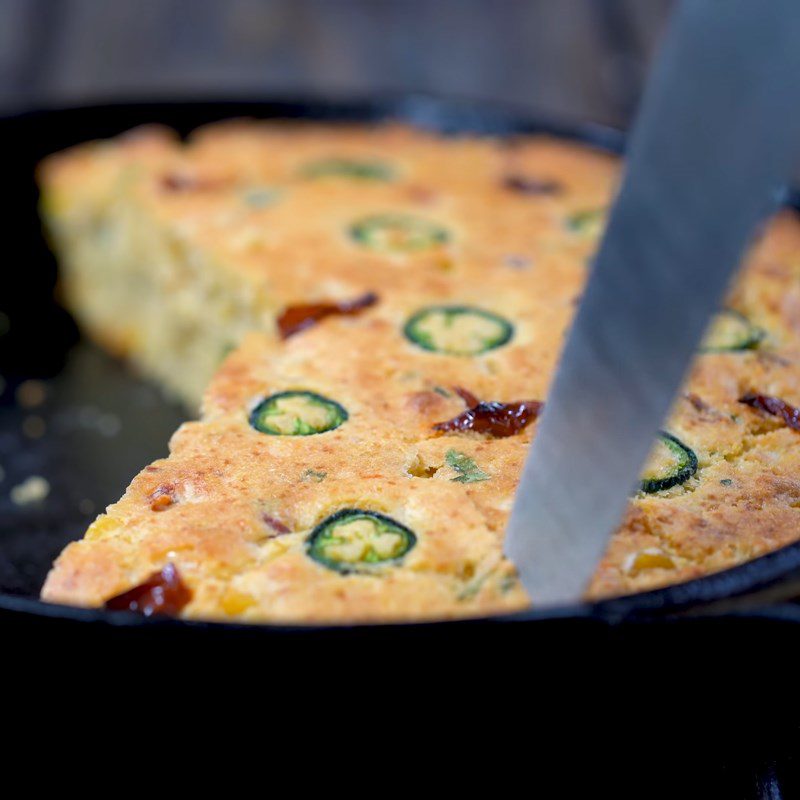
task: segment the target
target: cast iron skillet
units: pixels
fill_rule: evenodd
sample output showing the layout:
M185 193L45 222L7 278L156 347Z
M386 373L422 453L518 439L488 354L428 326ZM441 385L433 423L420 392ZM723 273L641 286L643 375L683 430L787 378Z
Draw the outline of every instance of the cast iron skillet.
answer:
M0 309L11 324L0 340L0 373L7 383L0 397L0 463L6 472L0 487L0 622L51 630L125 632L140 630L156 635L254 637L262 640L289 636L304 641L388 637L394 642L418 637L430 642L480 635L507 638L521 630L586 632L600 628L652 629L652 623L682 619L749 620L771 625L800 621L800 606L787 601L800 595L800 542L733 569L681 585L603 603L468 621L377 626L251 626L146 619L130 614L56 606L39 602L37 594L52 560L68 541L79 537L97 512L120 496L131 477L149 461L165 454L167 439L184 417L180 408L165 401L155 389L80 337L69 315L52 299L56 267L42 237L36 210L35 165L43 156L78 142L115 135L139 124L159 122L185 133L202 124L230 117L286 118L334 121L372 121L398 119L447 133L468 132L497 135L548 132L621 153L624 139L619 132L593 125L566 125L524 118L508 110L414 95L375 101L333 102L320 100L129 103L40 111L0 119L0 137L5 155L4 190L9 201L5 230L6 263L0 270ZM9 499L9 489L32 474L45 477L51 490L46 502L18 506ZM14 401L15 391L23 379L44 378L49 391L44 406L24 410ZM48 432L37 438L40 420L44 421Z

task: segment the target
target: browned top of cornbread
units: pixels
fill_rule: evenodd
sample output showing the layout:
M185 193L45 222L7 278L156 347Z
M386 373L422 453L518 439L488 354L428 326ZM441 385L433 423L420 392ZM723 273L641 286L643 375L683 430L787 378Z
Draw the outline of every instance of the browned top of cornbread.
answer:
M617 165L610 155L543 137L509 143L473 138L448 139L399 126L364 128L234 122L199 130L185 145L160 128L145 129L112 142L92 143L52 157L43 163L39 177L45 189L45 210L65 224L105 205L119 195L133 196L159 226L169 229L177 245L199 249L216 266L258 287L273 310L292 302L351 295L365 286L400 292L411 284L417 292L452 293L455 285L503 283L515 288L527 281L540 287L549 274L545 268L527 278L515 264L523 257L567 262L580 267L595 237L580 234L566 235L565 223L573 212L603 207L614 185ZM376 214L403 214L443 227L449 241L419 250L387 253L356 245L349 231L353 223ZM329 158L385 162L393 172L390 180L350 179L308 176L307 169ZM559 192L534 196L505 187L506 175L529 175L559 183Z
M157 223L185 237L220 267L265 289L275 310L291 303L352 297L365 289L378 292L379 303L355 317L329 319L281 343L271 331L253 335L226 361L206 393L203 420L185 425L173 438L170 458L150 466L135 479L124 498L61 555L42 593L46 599L94 606L140 582L167 562L175 563L194 596L185 615L253 620L351 620L459 616L522 608L527 600L501 553L502 536L520 469L536 424L507 439L471 433L437 433L432 426L465 410L455 385L487 400L544 399L565 331L579 296L598 231L574 225L574 214L607 206L617 169L611 157L577 146L540 138L508 144L476 139L448 140L402 128L351 129L235 123L202 130L185 146L160 133L86 148L51 161L45 169L49 201L63 219L85 213L129 172L129 187ZM636 495L589 589L592 597L635 591L685 579L740 562L798 538L798 433L737 402L750 389L800 402L800 225L787 211L771 223L728 301L766 334L755 350L701 354L665 428L696 452L700 468L688 481L662 492ZM344 507L380 512L412 530L417 541L401 560L377 566L366 574L343 574L308 557L309 537L317 524ZM514 326L509 343L467 358L423 350L404 336L404 325L417 310L446 302L499 314ZM268 435L253 429L248 416L258 399L299 388L340 402L350 417L335 430L308 436ZM449 240L409 253L364 249L347 234L353 221L378 212L419 215L447 229ZM319 158L351 156L389 161L396 177L387 181L308 178L302 168ZM508 174L557 183L556 191L526 193L507 187ZM460 483L449 452L470 457L485 479ZM267 187L278 190L277 200L255 208L242 201L242 193ZM153 511L153 497L167 490L174 503ZM78 175L86 175L87 194L79 199Z

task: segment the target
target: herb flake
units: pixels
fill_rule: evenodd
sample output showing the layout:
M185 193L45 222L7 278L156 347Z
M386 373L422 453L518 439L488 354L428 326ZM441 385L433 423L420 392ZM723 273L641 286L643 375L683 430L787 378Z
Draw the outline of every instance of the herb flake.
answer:
M301 480L306 481L322 482L327 476L327 472L323 471L317 471L312 469L308 469L301 475Z
M463 483L471 483L489 480L490 476L479 468L474 460L464 453L451 449L446 454L446 462L455 472L460 473L451 481Z

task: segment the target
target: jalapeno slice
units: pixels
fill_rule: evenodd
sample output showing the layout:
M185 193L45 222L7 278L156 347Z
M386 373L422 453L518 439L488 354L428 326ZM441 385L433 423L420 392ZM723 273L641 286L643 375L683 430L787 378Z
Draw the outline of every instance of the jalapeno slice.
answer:
M344 574L373 571L381 566L395 564L415 546L417 538L411 530L389 517L376 512L350 508L339 511L322 521L312 532L306 541L306 551L310 558L328 568Z
M336 402L313 392L303 391L286 391L269 396L262 400L252 411L249 419L251 426L260 432L271 435L296 436L304 436L318 434L333 430L345 422L349 415L345 408Z
M388 213L368 216L351 224L349 231L351 238L358 244L366 248L378 251L399 253L420 251L444 244L449 241L450 235L445 228L427 219L403 213Z
M596 237L601 233L605 224L606 210L601 208L599 209L585 209L573 213L567 218L566 225L567 229L573 233L588 237Z
M641 478L640 489L646 493L653 493L667 489L683 483L696 473L698 466L696 454L687 446L676 437L666 432L661 432L658 436L654 449L651 453L644 473Z
M480 308L454 305L455 306L434 306L423 308L410 317L404 327L404 334L413 343L424 350L444 354L462 356L475 356L500 347L509 342L515 330L509 321L498 315Z
M737 311L730 309L724 309L715 315L700 348L700 353L715 353L745 351L757 348L766 335L764 330L751 323L746 316Z
M390 181L394 176L394 169L387 163L377 159L361 159L341 157L331 157L310 162L301 168L300 173L303 177L315 179L333 177L377 181Z

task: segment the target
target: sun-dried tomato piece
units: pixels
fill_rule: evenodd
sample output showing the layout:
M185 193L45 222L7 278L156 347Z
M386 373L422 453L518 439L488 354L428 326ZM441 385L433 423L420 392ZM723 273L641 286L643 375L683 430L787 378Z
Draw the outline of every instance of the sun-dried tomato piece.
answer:
M201 176L184 172L171 172L161 176L160 182L161 188L165 191L173 193L178 193L194 191L209 191L221 189L230 182L226 179L219 177Z
M694 393L685 393L683 396L692 406L697 411L702 413L713 409L700 397Z
M475 395L468 390L461 387L454 386L453 390L466 404L470 408L478 405L480 401Z
M471 408L450 420L433 425L434 430L445 432L464 431L473 431L501 438L517 434L540 415L544 405L541 401L530 400L507 403L493 401L487 402L478 402L473 393L455 386L454 390Z
M120 610L136 612L148 617L156 615L177 615L191 599L191 591L183 582L176 568L172 563L167 563L161 571L154 573L142 583L106 601L105 606L106 610Z
M508 190L524 194L537 195L550 195L559 193L562 187L557 181L546 179L538 179L517 174L511 173L506 175L503 179L503 186Z
M771 396L754 393L748 393L739 398L739 402L750 406L754 408L782 418L786 425L792 429L800 431L800 409L791 405L779 398Z
M291 532L290 528L279 519L264 512L261 517L265 524L275 532L274 535L284 535Z
M278 318L277 323L281 338L285 339L314 325L326 317L337 314L344 315L351 315L375 304L379 299L375 293L369 292L353 300L334 303L325 303L290 306L285 309Z

